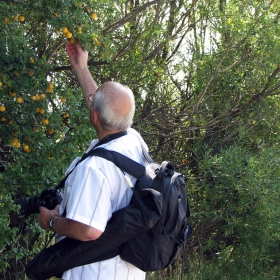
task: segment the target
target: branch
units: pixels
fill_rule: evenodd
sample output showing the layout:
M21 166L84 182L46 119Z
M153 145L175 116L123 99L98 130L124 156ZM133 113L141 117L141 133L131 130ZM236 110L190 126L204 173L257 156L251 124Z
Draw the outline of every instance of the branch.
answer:
M55 67L50 70L50 72L59 72L65 70L71 70L72 68L72 66L70 65L64 65L66 66L61 66ZM94 61L90 60L89 62L88 60L88 66L94 66L106 65L110 64L106 61Z
M223 62L230 50L232 46L232 44L230 44L224 54L217 66L216 68L209 79L204 90L200 96L198 100L198 101L194 107L192 115L194 115L197 111L198 108L210 85L212 81L218 72L218 70L221 66Z
M273 94L272 93L280 88L280 86L278 85L273 88L269 90L269 87L273 79L279 74L280 70L280 65L276 67L276 68L270 76L264 88L261 93L256 94L252 94L248 100L248 101L241 105L239 108L237 107L231 111L235 114L237 113L243 108L254 100L256 101L260 101L260 99L267 96L278 95L277 92ZM258 90L256 88L255 92Z
M154 18L153 23L155 25L159 22L160 14L160 9L163 3L163 1L158 1L158 4L156 9L156 13Z
M158 45L145 59L145 61L148 61L153 59L159 52L159 51L165 47L167 42L171 39L175 39L180 32L184 29L186 25L185 22L187 18L189 18L191 11L191 10L197 2L199 0L195 0L191 8L184 14L180 20L181 22L180 26L177 29L174 34L169 37L163 42ZM176 50L178 50L179 47L187 33L193 28L194 24L195 24L201 20L201 18L198 20L193 24L188 25L188 27L184 34L183 35L178 45L177 46ZM174 52L165 60L169 61L174 54Z
M106 28L103 32L105 34L111 33L127 22L133 19L134 18L141 12L150 6L151 6L161 1L159 0L156 0L149 2L137 8L135 8L128 14L125 17L114 23L110 26Z
M221 70L218 70L217 72L218 74L226 72L232 68L234 66L241 61L241 58L238 59L230 65L227 67Z
M34 26L29 30L31 31L27 32L27 35L31 34L40 24L44 22L44 19L42 18L36 23L38 24L34 24Z
M116 59L121 56L122 56L129 51L134 47L135 47L137 43L140 39L142 35L143 34L139 33L132 43L129 45L125 47L121 50L118 52L119 53L115 55L112 60L114 61Z
M273 73L270 76L267 83L266 84L263 90L261 90L263 91L254 97L258 98L261 97L266 96L266 92L267 92L270 86L272 81L276 78L280 71L280 65L278 66L277 66Z
M46 62L48 63L54 55L67 40L65 38L61 38L61 39L52 51L48 54L46 58Z

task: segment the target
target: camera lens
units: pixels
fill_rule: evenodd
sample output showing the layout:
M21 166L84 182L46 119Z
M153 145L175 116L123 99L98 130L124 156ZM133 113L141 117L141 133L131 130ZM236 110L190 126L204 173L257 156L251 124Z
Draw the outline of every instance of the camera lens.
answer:
M33 196L35 197L25 198L20 198L16 200L16 204L19 204L21 207L21 214L25 216L31 215L32 214L39 213L39 201L38 196Z

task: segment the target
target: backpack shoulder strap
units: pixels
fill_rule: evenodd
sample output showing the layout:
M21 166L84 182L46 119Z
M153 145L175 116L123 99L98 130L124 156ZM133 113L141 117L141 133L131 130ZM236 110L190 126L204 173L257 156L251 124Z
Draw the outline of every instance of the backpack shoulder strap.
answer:
M93 149L101 145L109 142L116 139L121 137L127 135L127 131L122 131L117 133L109 135L108 136L104 138L96 144L93 148ZM63 188L68 177L80 162L81 162L90 156L90 154L89 153L85 153L76 164L74 167L64 178L56 187L55 190L60 189L58 188Z
M138 179L143 175L145 171L145 167L142 165L118 152L114 151L107 150L103 148L96 148L87 153L88 156L98 156L103 158L112 162L119 168L123 171L129 174L135 178Z
M150 155L149 154L149 153L144 146L144 145L141 144L142 152L148 163L154 163L154 162Z

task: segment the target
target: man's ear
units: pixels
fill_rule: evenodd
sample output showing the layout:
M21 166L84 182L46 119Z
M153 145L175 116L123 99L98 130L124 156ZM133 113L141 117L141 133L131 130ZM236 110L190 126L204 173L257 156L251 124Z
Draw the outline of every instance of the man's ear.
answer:
M99 122L99 117L97 111L94 110L90 112L90 116L92 124L95 124L96 126L97 122Z
M95 111L93 111L94 119L99 122L99 116L97 112L98 111L93 110Z

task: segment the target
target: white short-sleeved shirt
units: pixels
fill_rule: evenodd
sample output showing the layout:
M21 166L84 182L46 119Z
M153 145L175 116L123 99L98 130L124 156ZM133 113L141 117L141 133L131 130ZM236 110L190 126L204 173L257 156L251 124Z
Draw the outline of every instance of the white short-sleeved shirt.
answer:
M60 206L59 212L61 216L66 206L66 217L93 227L101 231L104 231L108 221L111 217L113 212L128 205L132 196L132 191L129 187L122 171L111 162L100 157L94 156L86 159L77 165L66 181L63 200ZM124 261L118 256L110 259L95 263L74 268L65 272L62 278L65 280L98 280L145 280L145 273L131 264ZM140 135L134 129L128 128L128 134L99 146L107 149L116 151L144 165L148 164L143 156L142 151L141 144L147 147ZM76 158L69 167L66 173L73 169L79 158ZM91 150L99 140L93 140L87 151ZM134 185L136 180L126 173Z

